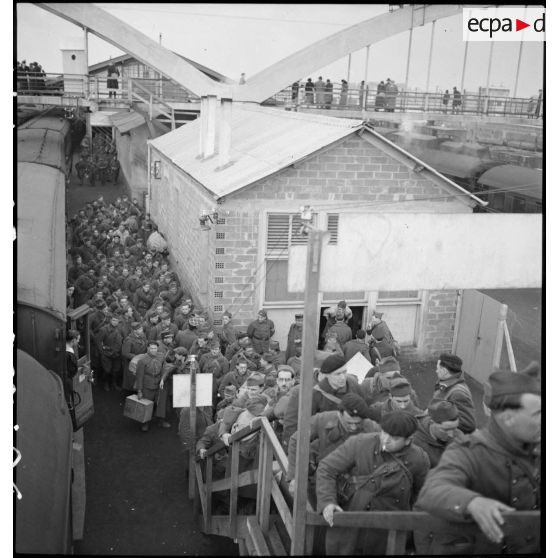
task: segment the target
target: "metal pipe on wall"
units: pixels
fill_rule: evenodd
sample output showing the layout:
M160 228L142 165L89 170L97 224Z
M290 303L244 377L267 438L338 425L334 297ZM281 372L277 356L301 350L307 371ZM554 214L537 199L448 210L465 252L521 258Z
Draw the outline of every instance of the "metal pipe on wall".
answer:
M368 78L368 71L369 59L370 49L370 45L367 45L366 50L366 54L365 69L364 78L365 84L367 84Z

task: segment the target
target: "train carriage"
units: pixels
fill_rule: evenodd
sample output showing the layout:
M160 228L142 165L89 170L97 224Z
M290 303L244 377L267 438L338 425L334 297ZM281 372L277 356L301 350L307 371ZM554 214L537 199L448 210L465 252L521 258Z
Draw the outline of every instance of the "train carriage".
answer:
M24 497L16 501L16 551L28 553L70 553L77 523L72 523L75 501L83 502L85 496L72 480L76 466L72 457L74 434L93 413L88 359L81 358L79 372L74 378L69 378L66 369L66 340L67 318L74 324L79 319L84 319L87 332L88 309L66 316L66 178L72 153L71 127L68 121L53 114L28 120L17 132L17 296L16 329L17 362L16 375L16 405L19 428L16 443L22 457L16 468L16 485Z

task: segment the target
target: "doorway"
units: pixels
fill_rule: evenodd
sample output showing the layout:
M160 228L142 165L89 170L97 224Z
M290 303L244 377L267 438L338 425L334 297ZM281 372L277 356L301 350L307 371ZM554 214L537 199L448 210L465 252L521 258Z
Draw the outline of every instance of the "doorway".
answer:
M363 305L348 305L352 312L352 316L346 324L352 329L352 337L355 338L356 332L357 330L362 328L364 311L366 307ZM325 305L320 308L319 334L318 339L318 348L322 350L324 343L323 333L326 326L327 320L323 315L325 311L333 305Z

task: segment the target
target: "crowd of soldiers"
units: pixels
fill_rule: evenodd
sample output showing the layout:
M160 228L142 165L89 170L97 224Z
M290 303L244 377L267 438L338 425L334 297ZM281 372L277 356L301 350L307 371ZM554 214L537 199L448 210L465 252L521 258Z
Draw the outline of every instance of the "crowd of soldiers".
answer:
M120 166L114 141L107 141L100 133L93 137L92 143L87 136L82 139L80 146L80 159L75 165L76 173L80 181L80 186L87 182L92 186L99 182L103 185L108 182L116 186L120 171Z
M31 92L44 89L46 86L46 74L41 65L35 62L28 64L26 60L21 61L17 61L16 67L17 77L17 83L18 91L27 91Z
M477 430L473 397L465 381L461 358L451 353L440 354L436 366L437 383L424 410L409 380L400 372L399 347L381 314L374 312L369 324L353 333L348 324L353 313L344 300L324 311L323 349L315 350L311 407L308 500L329 524L315 540L317 554L385 553L386 532L372 529L348 529L335 526L335 516L346 511L387 511L419 509L454 522L475 520L484 535L480 538L461 532L415 533L413 551L422 554L471 553L481 548L484 553L533 551L539 540L530 533L517 532L503 540L502 511L540 509L540 383L535 366L520 373L498 371L490 376L491 391L484 402L492 414L486 427ZM122 197L109 205L101 198L89 204L71 219L73 264L68 271L68 307L88 304L93 310L90 320L92 368L97 372L99 385L106 390L123 390L154 402L154 418L161 427L170 427L173 419L178 421L178 432L186 449L195 441L196 455L202 459L217 442L221 447L213 456L213 479L224 478L230 437L259 417L267 417L288 456L288 474L276 476L287 499L296 492L295 472L304 314L296 313L283 352L274 337L276 327L263 308L244 330L234 325L234 316L225 311L217 328L203 308L197 307L171 267L164 239L136 201ZM196 408L196 428L190 427L189 408L171 410L173 375L191 373L194 366L197 373L212 375L211 405ZM239 441L240 471L257 468L260 434L255 432ZM361 382L347 371L347 362L359 352L371 364ZM152 421L140 425L148 433Z

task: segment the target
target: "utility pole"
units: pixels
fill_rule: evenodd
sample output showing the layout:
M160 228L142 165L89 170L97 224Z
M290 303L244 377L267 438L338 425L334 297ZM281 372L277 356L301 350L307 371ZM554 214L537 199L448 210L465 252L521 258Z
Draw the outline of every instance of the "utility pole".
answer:
M317 346L317 328L319 317L319 309L318 302L321 256L324 239L330 234L326 231L317 230L311 227L312 210L307 205L302 212L303 226L308 233L308 243L306 269L306 285L304 307L305 311L304 320L305 325L303 335L302 369L299 396L298 419L298 436L295 479L296 487L293 506L293 533L290 556L307 554L305 550L309 451L310 439L310 430L308 426L310 422L313 381L314 351Z

